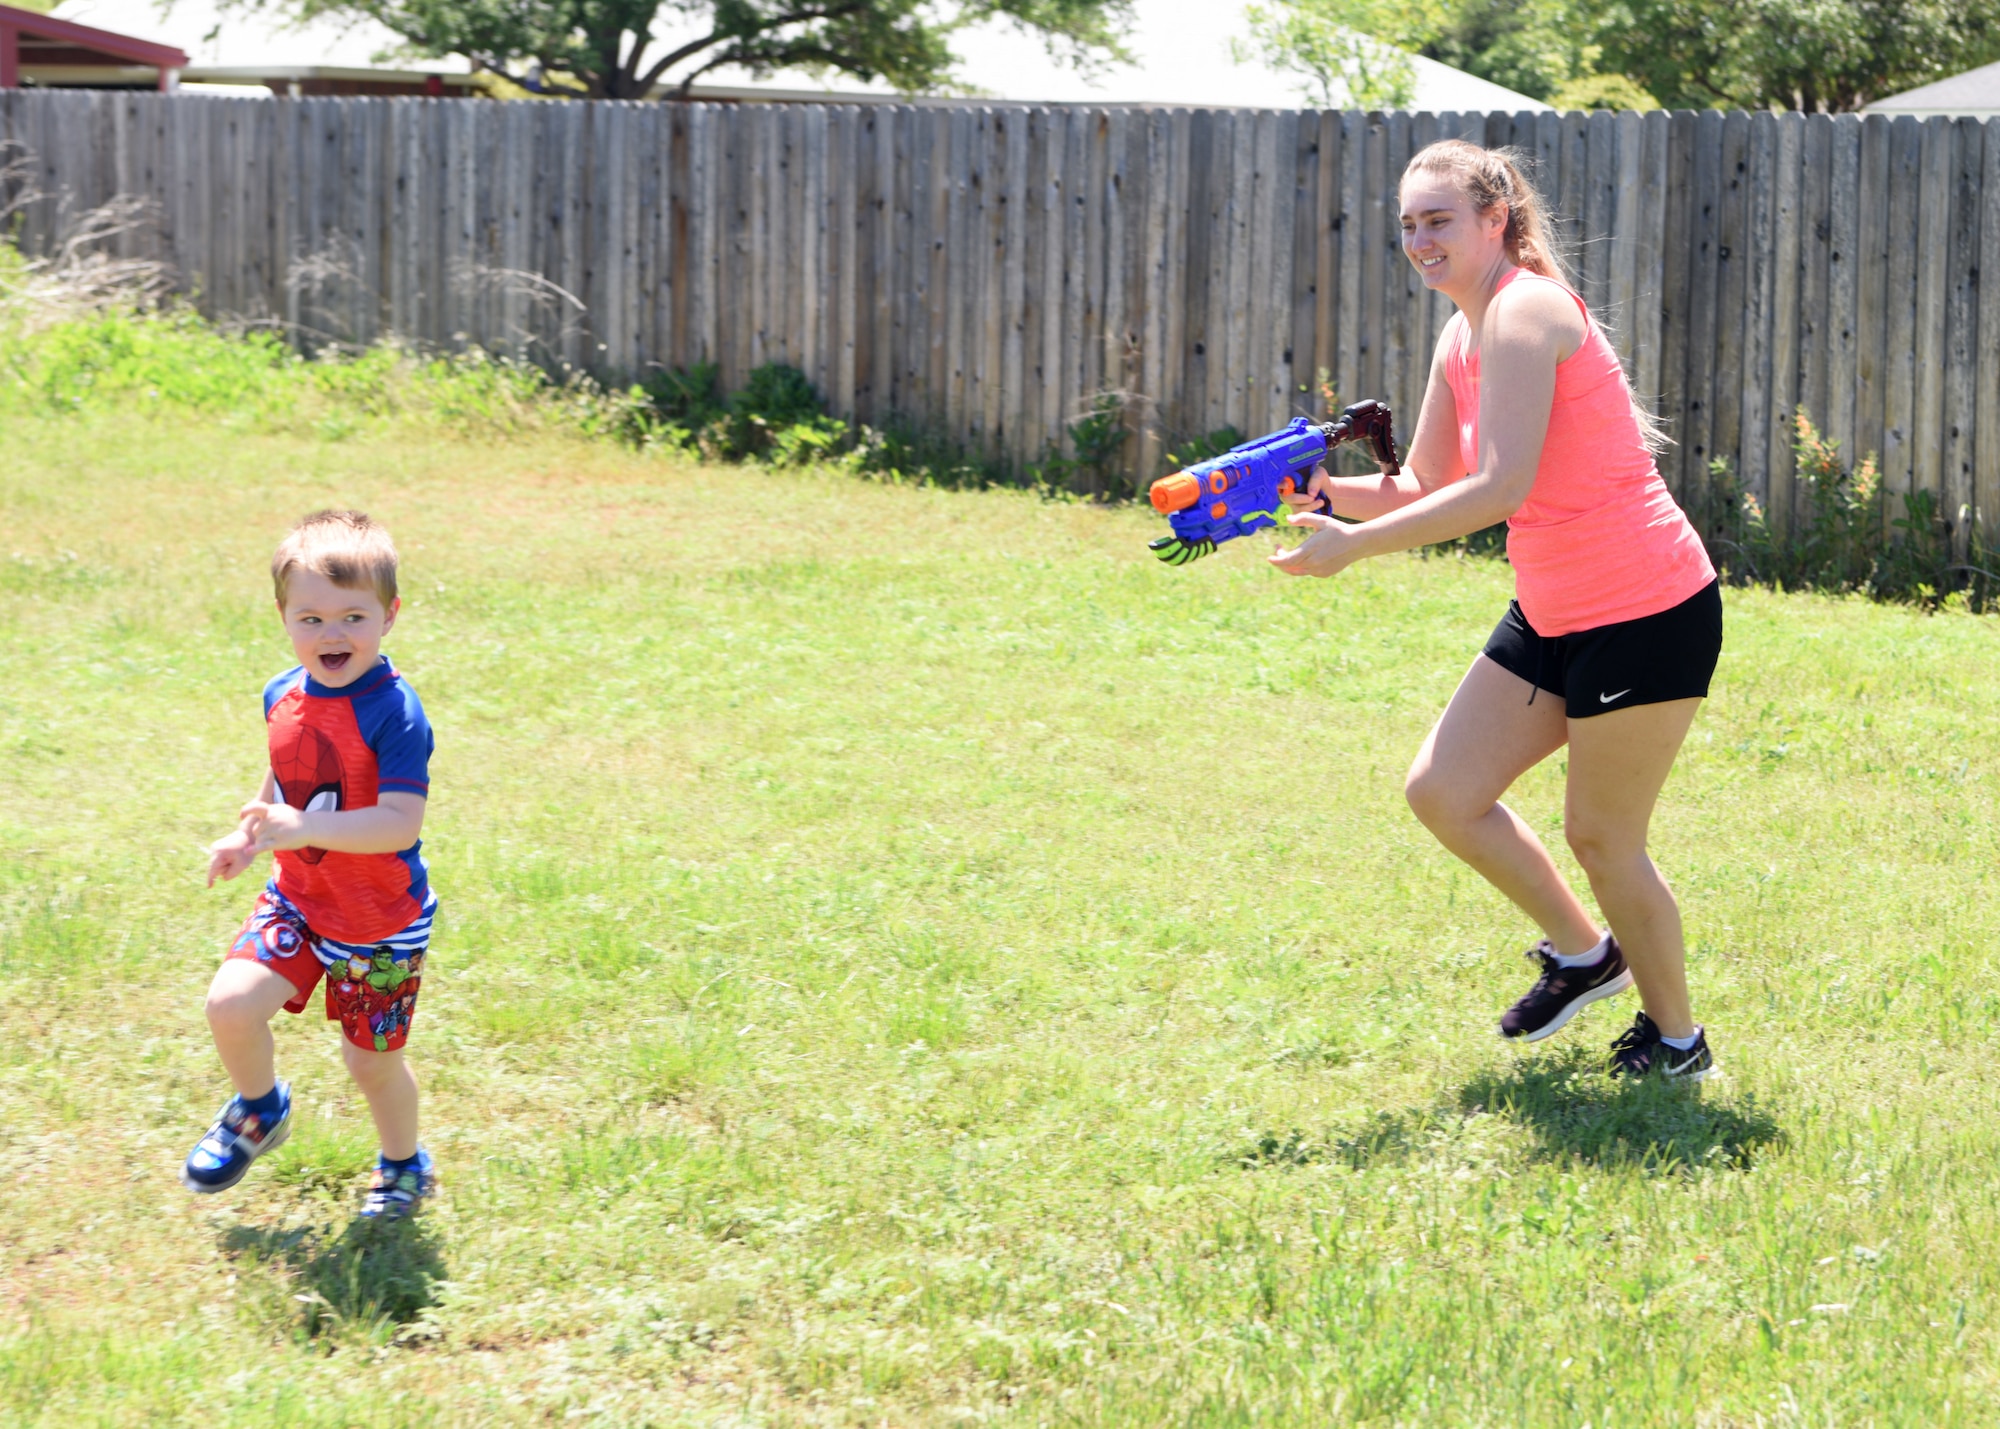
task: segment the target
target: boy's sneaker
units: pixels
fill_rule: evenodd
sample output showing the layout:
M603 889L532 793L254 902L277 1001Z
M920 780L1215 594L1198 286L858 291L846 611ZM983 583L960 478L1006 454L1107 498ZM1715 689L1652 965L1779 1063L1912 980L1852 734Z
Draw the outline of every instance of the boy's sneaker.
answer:
M1502 1037L1532 1042L1546 1037L1561 1029L1579 1010L1595 1001L1622 993L1634 982L1616 938L1607 938L1608 950L1598 962L1582 967L1564 967L1559 963L1553 946L1546 940L1538 941L1525 955L1540 966L1541 973L1531 990L1501 1017L1500 1026Z
M253 1112L240 1095L232 1098L185 1161L182 1178L184 1186L198 1193L220 1192L238 1184L256 1158L282 1144L288 1135L293 1111L288 1083L276 1083L280 1109L274 1117Z
M421 1202L433 1193L436 1187L434 1164L428 1152L420 1146L412 1161L398 1167L379 1162L361 1212L365 1218L399 1219L419 1210Z
M1636 1014L1632 1027L1613 1042L1607 1069L1611 1075L1638 1078L1656 1074L1666 1078L1698 1084L1717 1069L1704 1029L1698 1030L1694 1047L1680 1050L1663 1042L1657 1025L1642 1010Z

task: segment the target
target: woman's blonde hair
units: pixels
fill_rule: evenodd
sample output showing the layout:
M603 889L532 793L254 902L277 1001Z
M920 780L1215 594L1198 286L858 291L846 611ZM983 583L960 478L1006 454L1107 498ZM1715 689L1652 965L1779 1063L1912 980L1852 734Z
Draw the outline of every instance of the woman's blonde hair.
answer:
M1575 291L1576 285L1562 259L1545 200L1524 171L1526 156L1515 149L1486 149L1462 139L1449 139L1431 143L1412 157L1403 174L1404 183L1414 174L1435 174L1453 184L1482 216L1504 203L1508 214L1502 242L1509 257L1518 267L1554 280ZM1646 449L1656 454L1673 444L1660 419L1641 402L1626 376L1626 386Z
M1524 171L1526 156L1510 149L1486 149L1464 140L1450 139L1431 143L1412 157L1404 172L1403 181L1418 173L1435 174L1453 183L1481 216L1505 203L1509 214L1502 242L1509 257L1516 265L1574 288L1547 216L1547 203Z

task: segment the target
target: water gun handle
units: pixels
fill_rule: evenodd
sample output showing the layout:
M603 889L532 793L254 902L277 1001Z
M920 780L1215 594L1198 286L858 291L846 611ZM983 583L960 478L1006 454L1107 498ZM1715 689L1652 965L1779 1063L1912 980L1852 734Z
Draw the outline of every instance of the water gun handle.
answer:
M1305 513L1333 516L1330 496L1322 495L1313 500L1311 505L1298 509L1294 514ZM1296 489L1300 495L1309 495L1310 473L1304 473L1298 481Z

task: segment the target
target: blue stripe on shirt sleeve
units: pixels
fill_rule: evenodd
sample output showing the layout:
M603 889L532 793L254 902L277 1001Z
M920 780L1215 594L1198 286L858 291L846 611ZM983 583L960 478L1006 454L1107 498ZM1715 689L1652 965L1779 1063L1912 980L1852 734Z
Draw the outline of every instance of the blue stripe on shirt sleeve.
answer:
M417 695L400 677L385 683L382 688L356 700L355 714L362 736L377 758L377 790L428 795L428 761L433 749L432 731Z

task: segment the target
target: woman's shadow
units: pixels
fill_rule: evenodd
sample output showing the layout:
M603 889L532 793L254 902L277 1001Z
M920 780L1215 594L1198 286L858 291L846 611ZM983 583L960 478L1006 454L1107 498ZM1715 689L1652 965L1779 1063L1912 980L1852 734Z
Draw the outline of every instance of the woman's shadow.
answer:
M1720 1166L1747 1170L1766 1149L1783 1147L1785 1136L1780 1123L1749 1094L1726 1098L1714 1095L1715 1085L1693 1086L1657 1078L1611 1078L1602 1074L1601 1060L1579 1046L1524 1060L1474 1076L1456 1094L1460 1111L1466 1114L1482 1111L1503 1115L1533 1133L1544 1156L1608 1166L1638 1166L1659 1170Z
M330 1224L284 1227L231 1226L221 1236L223 1249L233 1257L245 1257L289 1271L302 1332L311 1337L350 1327L393 1333L416 1321L435 1303L438 1286L447 1278L437 1235L417 1219L354 1219L337 1231Z
M1785 1134L1777 1120L1750 1094L1726 1099L1702 1088L1651 1078L1637 1081L1605 1077L1600 1059L1576 1047L1477 1074L1439 1105L1376 1113L1366 1124L1324 1146L1272 1140L1240 1159L1247 1165L1333 1158L1357 1169L1401 1161L1423 1153L1473 1115L1490 1114L1524 1128L1534 1140L1528 1154L1534 1159L1580 1161L1607 1168L1634 1167L1657 1172L1718 1168L1749 1169L1765 1151L1784 1146Z

